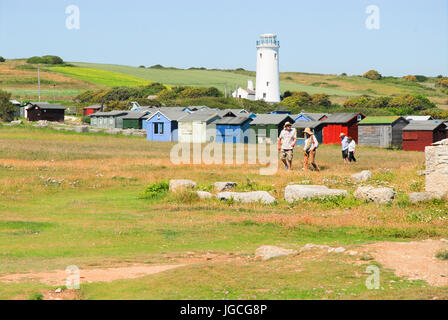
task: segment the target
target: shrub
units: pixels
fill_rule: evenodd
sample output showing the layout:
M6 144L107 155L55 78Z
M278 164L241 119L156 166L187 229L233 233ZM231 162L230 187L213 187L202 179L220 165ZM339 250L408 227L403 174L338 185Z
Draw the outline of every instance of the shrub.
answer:
M181 98L182 97L189 98L195 98L208 96L206 97L220 97L223 95L222 94L217 88L213 87L208 88L196 87L192 87L184 90L180 93Z
M34 64L49 64L53 65L64 64L64 63L63 59L57 56L47 55L46 56L38 57L37 56L27 59L27 63Z
M432 103L427 98L421 95L402 95L392 98L389 103L389 107L397 109L397 110L402 109L406 109L412 112L417 111L421 111L437 107Z
M424 82L428 80L428 78L426 76L422 75L415 75L416 80L419 82Z
M153 83L148 85L135 87L117 87L109 89L103 89L95 91L85 91L75 97L75 101L83 103L107 103L113 101L127 101L131 100L135 101L138 99L145 99L149 96L155 95L166 89L164 85L159 83Z
M436 255L436 258L440 260L448 260L448 250L443 250L439 251Z
M145 68L145 66L144 65L140 65L139 68Z
M448 78L442 77L443 78L439 78L436 84L436 86L446 88L448 88Z
M326 94L313 94L311 97L313 106L327 106L327 107L331 106L331 102L328 95Z
M364 74L363 77L372 80L381 80L382 78L382 76L378 71L374 70L370 70Z
M44 297L42 293L36 292L32 292L34 293L31 293L28 299L29 300L43 300Z
M283 105L287 106L290 111L295 112L297 111L300 112L298 109L312 105L312 99L310 95L306 92L293 92L292 95L284 99L282 102Z
M0 63L2 63L6 61L4 57L0 56Z
M148 185L145 189L140 195L139 198L142 199L152 199L156 198L161 197L167 194L169 190L169 182L165 181L160 181L162 182L158 182Z
M10 101L11 97L11 93L1 90L0 91L0 117L3 121L8 122L12 122L10 121L14 120L14 115L16 108Z
M89 124L89 126L91 122L91 118L88 116L84 116L81 118L82 122L82 123Z
M417 80L417 78L413 75L406 75L408 76L404 76L403 79L407 81L411 81L416 82Z
M353 98L348 99L343 103L342 107L349 109L359 109L366 108L387 109L392 110L394 114L398 114L402 115L415 112L423 111L435 108L436 106L425 97L420 95L402 95L391 98L389 97L377 97L373 98L368 96L361 96Z

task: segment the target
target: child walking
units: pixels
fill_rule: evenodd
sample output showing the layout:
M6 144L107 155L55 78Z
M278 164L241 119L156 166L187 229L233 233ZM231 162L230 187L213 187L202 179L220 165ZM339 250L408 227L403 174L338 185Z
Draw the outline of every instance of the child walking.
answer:
M349 141L348 147L348 151L349 155L348 158L349 162L357 162L357 160L355 157L356 148L356 144L355 140L351 137L348 137L348 143Z

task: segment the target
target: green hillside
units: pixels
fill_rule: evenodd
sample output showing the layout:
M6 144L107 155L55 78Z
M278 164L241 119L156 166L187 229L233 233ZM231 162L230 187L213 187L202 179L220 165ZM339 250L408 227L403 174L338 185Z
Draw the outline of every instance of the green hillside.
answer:
M57 72L59 72L72 77L97 84L111 87L116 86L136 86L149 84L150 82L145 80L140 77L136 77L122 73L108 71L106 70L78 67L51 67L50 70Z
M253 76L225 71L203 70L162 69L141 68L118 65L95 64L85 63L71 63L78 67L89 68L95 70L102 70L126 75L143 79L154 82L158 82L172 86L179 86L183 85L196 86L212 86L216 87L224 92L225 87L234 89L237 86L246 87L248 79L256 80ZM325 93L334 96L353 96L359 93L333 88L318 87L309 85L303 85L289 81L281 81L281 88L282 92L287 90L294 91L306 91L311 94L316 93ZM91 80L87 78L83 78L83 80L95 82L94 75ZM95 75L96 71L91 71Z

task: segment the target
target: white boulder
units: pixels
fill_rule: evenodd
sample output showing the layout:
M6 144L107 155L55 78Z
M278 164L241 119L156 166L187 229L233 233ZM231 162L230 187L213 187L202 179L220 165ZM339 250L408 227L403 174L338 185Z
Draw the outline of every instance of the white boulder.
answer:
M230 200L232 199L237 202L246 203L254 203L259 202L265 204L271 204L275 202L275 198L265 191L254 191L252 192L244 192L240 193L236 192L222 192L217 194L215 198L222 200Z
M237 185L237 183L233 182L216 182L214 185L217 192L220 192L227 191L236 187Z
M197 191L197 194L199 198L203 200L208 199L210 199L214 196L211 193L203 191Z
M410 193L409 199L411 203L427 202L432 200L434 197L431 193L427 192L416 192L411 194Z
M338 189L329 189L328 187L320 185L290 185L285 188L285 200L290 203L306 199L321 198L331 197L338 196L347 196L348 194L346 190Z
M364 171L359 172L361 173L354 174L351 176L354 181L359 182L364 182L369 180L372 176L372 172L368 170L364 170Z
M185 190L189 188L192 189L196 187L196 182L195 182L191 180L170 180L169 186L169 190L172 192L175 192Z
M394 190L390 188L384 187L378 187L378 188L370 186L366 186L364 187L359 187L354 193L355 199L363 199L377 203L381 204L393 202L396 194Z
M267 260L278 257L291 255L296 254L297 254L297 251L289 249L285 249L280 247L274 246L263 246L255 250L255 256L256 258L260 258L263 260Z

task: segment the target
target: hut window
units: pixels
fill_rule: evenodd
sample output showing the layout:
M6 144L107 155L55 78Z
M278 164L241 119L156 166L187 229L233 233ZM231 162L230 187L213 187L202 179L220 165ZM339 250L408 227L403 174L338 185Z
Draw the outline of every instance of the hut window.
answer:
M164 130L163 124L164 125L162 122L157 122L155 123L154 124L154 134L163 134Z

